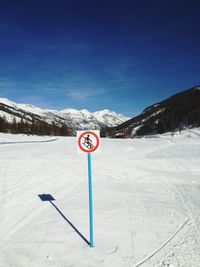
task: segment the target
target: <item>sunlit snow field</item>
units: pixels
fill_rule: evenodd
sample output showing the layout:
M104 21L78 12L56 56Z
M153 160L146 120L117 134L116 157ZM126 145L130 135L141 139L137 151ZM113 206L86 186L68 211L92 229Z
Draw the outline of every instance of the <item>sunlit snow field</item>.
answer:
M75 137L59 137L55 138L18 135L0 134L0 267L44 267L48 266L65 267L88 267L103 266L107 267L166 266L200 267L200 129L185 131L172 137L168 134L150 138L132 139L101 139L101 152L92 155L94 220L94 248L90 248L87 243L89 239L87 164L87 155L77 153L77 142ZM49 194L56 200L52 201L42 201L38 195Z

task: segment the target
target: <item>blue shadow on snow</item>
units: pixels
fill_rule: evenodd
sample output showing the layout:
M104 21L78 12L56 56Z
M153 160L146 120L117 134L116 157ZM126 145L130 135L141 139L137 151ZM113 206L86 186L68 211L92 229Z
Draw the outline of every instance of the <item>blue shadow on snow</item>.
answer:
M90 243L81 233L72 223L71 221L66 218L66 217L59 209L52 201L55 201L55 199L52 195L48 194L41 194L37 196L42 200L40 201L49 201L51 204L58 212L64 219L74 230L89 246L90 244Z

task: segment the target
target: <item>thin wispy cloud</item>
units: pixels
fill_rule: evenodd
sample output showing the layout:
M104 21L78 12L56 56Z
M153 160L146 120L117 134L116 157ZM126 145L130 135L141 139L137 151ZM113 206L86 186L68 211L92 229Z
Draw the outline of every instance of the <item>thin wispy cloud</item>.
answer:
M81 102L87 102L91 101L94 97L100 96L104 91L100 89L101 90L94 90L90 89L92 90L78 89L80 90L71 90L67 92L67 96L69 96L71 100Z
M126 85L134 85L134 82L138 80L139 76L139 74L137 70L137 66L131 57L130 59L125 58L121 57L123 58L118 62L109 66L108 64L104 69L105 76L107 77L108 84L111 84L112 86L116 86L116 90L117 89L119 85L121 88L121 84Z
M52 102L48 100L43 96L37 95L32 95L34 94L27 96L21 96L18 100L18 102L27 104L31 104L36 106L42 108L50 109L52 106Z
M0 77L0 86L1 90L5 90L3 89L7 88L13 87L13 82L4 77Z
M0 23L0 32L7 32L9 28L9 24L5 23Z
M23 29L21 27L14 25L9 24L11 23L0 23L0 34L14 34L14 35L23 33Z

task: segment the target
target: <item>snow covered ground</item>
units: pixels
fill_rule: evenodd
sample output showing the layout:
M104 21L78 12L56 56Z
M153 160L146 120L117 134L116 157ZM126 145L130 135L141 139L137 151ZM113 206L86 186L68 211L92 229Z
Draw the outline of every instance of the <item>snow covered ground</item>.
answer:
M90 248L87 243L89 236L88 214L87 155L77 153L76 138L70 137L59 137L54 141L49 137L40 137L0 134L0 261L0 267L44 267L48 266L65 267L94 267L98 266L113 267L134 267L139 266L174 267L178 266L191 267L200 267L200 129L186 131L173 137L167 134L153 138L131 139L121 140L101 139L101 153L92 155L93 175L94 217L94 236L95 248ZM52 201L42 201L38 195L49 194L56 200Z

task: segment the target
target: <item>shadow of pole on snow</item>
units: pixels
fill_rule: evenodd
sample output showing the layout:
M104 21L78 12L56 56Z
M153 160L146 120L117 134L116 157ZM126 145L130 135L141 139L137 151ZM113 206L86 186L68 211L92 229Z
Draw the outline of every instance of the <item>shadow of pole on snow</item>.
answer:
M56 201L55 200L50 194L41 194L43 195L38 195L38 196L41 200L42 201L49 201L51 204L64 219L73 229L89 246L90 244L90 243L81 233L72 223L69 219L66 218L66 217L60 210L52 201Z

